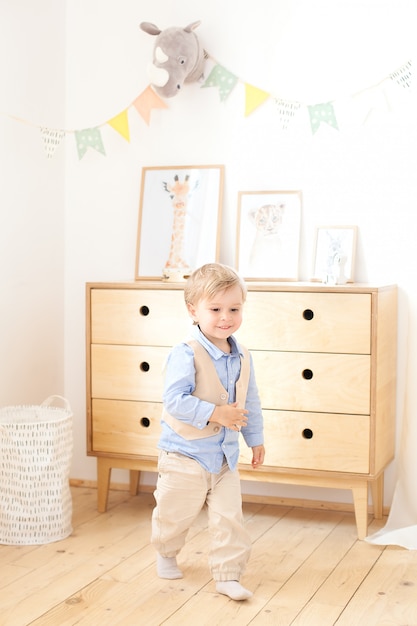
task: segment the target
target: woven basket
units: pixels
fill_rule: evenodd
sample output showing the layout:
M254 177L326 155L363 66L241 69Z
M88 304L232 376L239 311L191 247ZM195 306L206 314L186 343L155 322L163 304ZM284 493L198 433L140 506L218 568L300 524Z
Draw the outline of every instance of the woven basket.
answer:
M72 414L68 401L60 396L50 396L39 406L11 406L0 409L0 544L17 545L45 544L63 539L72 533L72 502L69 484L69 474L73 447ZM56 400L62 401L65 408L50 405Z

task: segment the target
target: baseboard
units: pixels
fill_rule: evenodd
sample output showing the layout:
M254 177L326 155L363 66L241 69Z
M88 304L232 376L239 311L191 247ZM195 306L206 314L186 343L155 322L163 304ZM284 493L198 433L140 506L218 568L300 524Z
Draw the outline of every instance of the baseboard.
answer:
M74 479L70 479L69 482L71 487L79 487L97 489L97 480ZM119 483L111 482L110 490L119 491L130 491L130 485L127 483ZM140 484L140 492L151 493L155 490L155 486L152 485Z
M263 495L259 496L254 494L242 494L242 500L246 503L263 504L292 507L299 508L303 508L354 513L354 506L350 503L324 501ZM70 485L73 487L80 487L97 489L97 481L78 479L70 479ZM124 491L129 492L130 486L126 483L111 483L110 489L116 491ZM140 484L140 492L145 493L153 493L155 486L152 485ZM389 512L389 507L383 507L383 515L386 516ZM373 509L371 504L368 511L372 514Z

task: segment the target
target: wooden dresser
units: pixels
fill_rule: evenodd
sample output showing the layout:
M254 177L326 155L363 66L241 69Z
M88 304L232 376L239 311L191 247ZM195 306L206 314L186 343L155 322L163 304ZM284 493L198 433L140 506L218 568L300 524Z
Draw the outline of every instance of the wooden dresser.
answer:
M397 292L395 286L373 286L362 284L328 286L317 283L249 283L243 323L236 338L251 350L264 413L266 458L264 466L254 471L250 467L251 451L242 440L240 464L241 478L245 480L347 489L352 491L359 539L366 537L368 518L368 484L371 488L374 517L382 517L384 469L394 456L395 425ZM87 288L87 428L88 454L97 457L98 479L98 509L105 512L112 468L130 469L131 493L137 492L140 471L155 471L160 424L164 361L172 345L186 338L191 325L183 300L183 284L140 281L132 283L88 283Z

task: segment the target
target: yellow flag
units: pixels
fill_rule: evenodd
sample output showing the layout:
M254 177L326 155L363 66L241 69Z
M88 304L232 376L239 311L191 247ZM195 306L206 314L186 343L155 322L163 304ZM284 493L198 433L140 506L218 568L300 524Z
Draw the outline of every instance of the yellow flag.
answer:
M246 96L245 103L245 116L248 116L266 100L270 97L270 94L258 88L251 85L245 83L245 92Z
M130 140L129 124L128 123L127 109L108 121L108 124L112 127L123 137L129 142Z

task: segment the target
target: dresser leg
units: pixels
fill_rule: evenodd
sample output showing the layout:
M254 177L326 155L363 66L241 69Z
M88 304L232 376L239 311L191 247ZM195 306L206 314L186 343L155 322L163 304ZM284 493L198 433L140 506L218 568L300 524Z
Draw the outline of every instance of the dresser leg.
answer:
M357 530L359 539L362 540L367 536L368 516L368 485L367 481L363 481L359 484L352 487Z
M97 457L97 478L98 500L98 511L101 513L106 512L107 508L109 487L110 487L111 470L111 460L103 457Z
M384 476L382 472L376 480L370 483L372 496L373 506L373 510L375 519L382 519L383 515L383 498L384 480Z
M138 494L139 483L140 477L140 471L136 470L130 470L130 496L134 496Z

